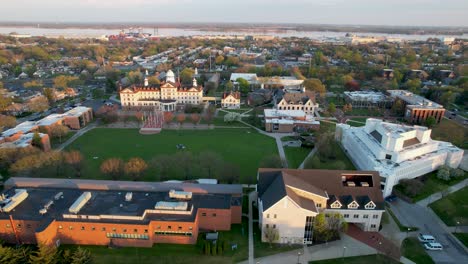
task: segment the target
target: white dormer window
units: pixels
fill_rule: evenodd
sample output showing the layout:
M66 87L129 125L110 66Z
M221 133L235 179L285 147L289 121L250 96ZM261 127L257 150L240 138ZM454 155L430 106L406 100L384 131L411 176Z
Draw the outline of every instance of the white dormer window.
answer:
M354 201L349 204L348 205L348 209L357 209L359 206L357 202Z
M336 208L334 209L339 208L340 208L343 206L337 201L333 202L330 206L332 208Z
M376 205L371 201L365 205L365 209L375 209Z

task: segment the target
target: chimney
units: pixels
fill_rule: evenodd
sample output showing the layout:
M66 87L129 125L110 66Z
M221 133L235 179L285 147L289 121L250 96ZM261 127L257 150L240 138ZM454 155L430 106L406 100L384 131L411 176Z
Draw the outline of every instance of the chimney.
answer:
M147 87L148 85L148 79L149 78L145 77L144 82L144 86Z

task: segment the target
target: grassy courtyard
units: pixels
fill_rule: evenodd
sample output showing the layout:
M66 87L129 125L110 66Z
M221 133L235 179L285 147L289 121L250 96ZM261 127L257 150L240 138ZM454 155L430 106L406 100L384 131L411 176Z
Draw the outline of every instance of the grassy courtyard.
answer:
M336 264L340 263L353 264L365 264L384 263L395 264L400 263L386 256L381 254L376 255L359 256L353 257L340 258L323 260L317 261L312 261L308 263L310 264Z
M431 204L429 205L432 209L440 218L446 225L451 226L456 226L458 221L462 225L468 225L468 187L465 187Z
M402 255L416 263L421 264L431 264L435 262L432 259L427 253L420 242L415 238L408 238L403 241L402 246Z
M468 246L468 233L453 233L454 236L458 238L467 248Z
M443 118L440 123L435 126L432 130L431 137L436 140L448 141L455 145L464 149L468 149L468 129L457 123L448 119Z
M319 153L317 153L305 163L305 168L310 169L318 169L341 170L355 170L356 168L336 141L333 141L332 146L331 146L336 154L336 158L332 159L324 157L319 157Z
M126 160L133 157L140 157L148 161L159 154L174 154L178 151L175 145L180 144L186 145L186 150L196 154L205 151L211 151L217 153L225 160L238 166L240 173L240 181L243 182L247 179L256 177L256 173L260 162L264 157L273 154L278 154L274 139L260 134L252 129L225 129L203 130L163 130L160 134L152 135L140 135L137 129L110 129L101 128L91 130L72 143L67 149L73 149L81 151L85 160L82 177L93 179L103 179L99 169L101 163L108 158L117 157ZM154 179L151 172L147 172L140 180L150 181Z
M296 169L297 169L304 160L307 155L309 154L312 149L311 148L295 147L284 147L285 154L287 159L289 168Z
M232 251L230 247L224 252L222 256L211 256L202 254L203 249L201 244L191 245L163 244L156 244L151 248L135 248L127 247L110 249L104 246L80 246L90 250L93 258L93 263L111 264L116 264L137 263L141 264L160 263L166 263L181 264L197 262L211 264L222 264L235 263L248 259L248 228L247 219L244 218L242 225L238 224L231 227L231 231L219 232L219 238L228 242L228 246L231 243L237 244L239 249ZM65 245L61 249L74 248L77 246Z

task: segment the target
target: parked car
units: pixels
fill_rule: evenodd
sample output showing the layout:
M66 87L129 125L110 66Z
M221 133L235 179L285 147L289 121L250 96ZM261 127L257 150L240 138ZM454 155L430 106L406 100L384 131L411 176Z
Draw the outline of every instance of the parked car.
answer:
M387 197L384 199L388 202L392 202L396 200L398 198L394 195L391 195Z
M426 250L443 250L443 246L439 243L434 242L432 243L424 243L424 246Z
M431 243L435 242L435 238L433 236L429 235L426 235L421 233L418 235L418 239L420 242L427 243Z

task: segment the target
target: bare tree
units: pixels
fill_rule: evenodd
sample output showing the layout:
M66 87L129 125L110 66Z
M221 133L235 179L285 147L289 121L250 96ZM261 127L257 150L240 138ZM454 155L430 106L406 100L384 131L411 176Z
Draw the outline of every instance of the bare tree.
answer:
M64 155L65 162L71 166L75 171L75 176L80 177L83 163L83 158L82 154L78 151L73 150L69 152L65 152Z
M186 118L184 113L180 113L178 114L177 114L176 118L180 125L184 122Z
M145 161L143 159L136 157L137 158L132 158L128 161L126 162L124 166L124 170L125 174L129 175L133 180L138 180L143 172L147 169L147 165Z
M111 176L112 180L117 180L122 172L123 170L123 162L121 159L117 158L111 158L106 160L101 164L100 169L102 173Z
M58 137L59 138L59 142L62 143L62 137L66 136L69 132L69 128L66 126L59 124L55 124L51 126L50 127L50 133L51 137L56 138Z
M172 112L164 112L164 121L165 123L169 123L173 120L174 116Z
M279 233L278 229L268 226L269 227L265 226L263 229L264 236L266 240L267 240L270 245L271 248L273 243L279 239Z
M191 114L191 119L193 123L193 124L197 124L200 120L200 115L196 113L192 113L194 114Z

